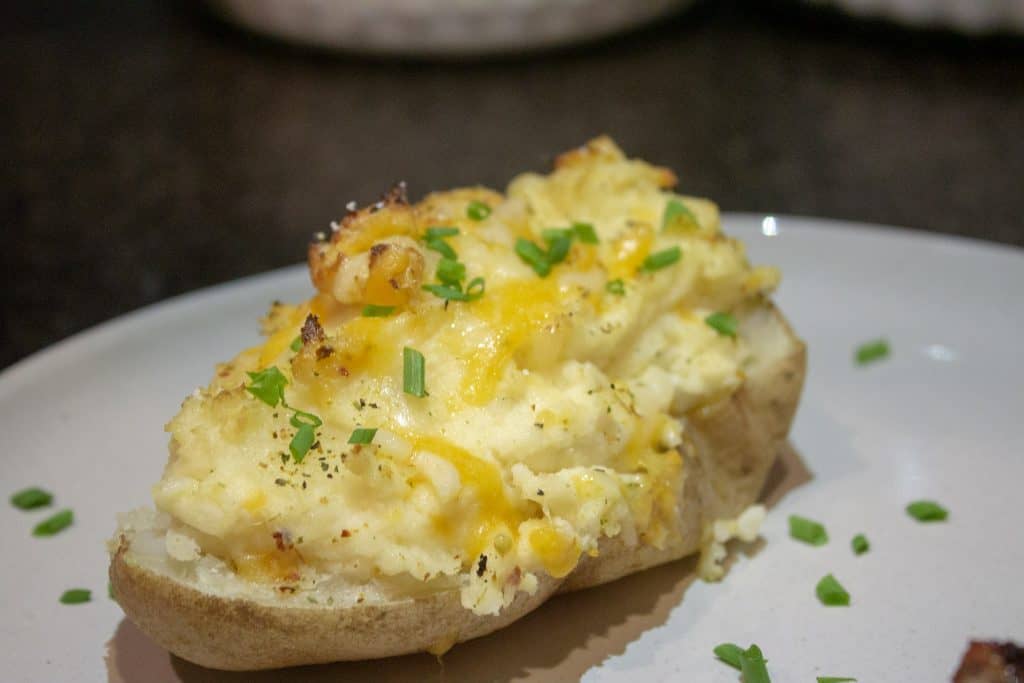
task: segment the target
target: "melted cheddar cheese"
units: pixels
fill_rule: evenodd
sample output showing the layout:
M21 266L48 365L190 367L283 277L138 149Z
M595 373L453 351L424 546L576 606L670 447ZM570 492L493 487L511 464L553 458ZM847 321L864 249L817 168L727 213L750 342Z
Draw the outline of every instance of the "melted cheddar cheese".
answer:
M565 577L585 554L598 555L602 537L661 546L673 539L683 478L684 417L690 412L739 388L749 354L742 336L725 336L703 322L711 312L736 310L774 288L779 278L775 269L750 267L741 244L720 234L717 208L708 201L673 194L671 172L626 157L603 137L560 158L551 175L520 175L503 195L480 187L435 194L412 206L395 192L376 205L351 213L310 249L310 271L318 294L296 306L276 304L264 322L267 342L220 366L212 384L189 397L169 426L172 456L154 492L156 504L200 550L225 560L245 579L293 587L305 573L331 574L354 584L373 581L460 588L465 608L495 614L521 590L534 591L539 573ZM430 291L443 249L425 239L428 227L457 228L443 240L465 266L465 281L484 278L483 296L469 301L446 301ZM542 277L515 252L516 240L526 239L545 250L544 230L590 224L598 242L574 238L564 259ZM276 367L287 380L284 405L271 406L248 392L249 375ZM300 462L290 454L294 409L319 416L314 443ZM407 346L425 357L426 396L404 392L402 353ZM678 261L655 271L641 267L652 254L676 247L683 254ZM378 429L370 444L347 443L355 428ZM671 203L685 206L686 220L662 225ZM468 216L469 202L482 202L491 209L481 220ZM386 317L363 316L366 305L395 307ZM612 280L622 280L621 292L607 289Z

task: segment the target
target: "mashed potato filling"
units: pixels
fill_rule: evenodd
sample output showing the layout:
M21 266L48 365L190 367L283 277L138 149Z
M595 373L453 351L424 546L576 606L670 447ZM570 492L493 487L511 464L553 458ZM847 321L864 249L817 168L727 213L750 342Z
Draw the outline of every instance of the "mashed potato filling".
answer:
M502 194L478 188L439 193L411 206L396 192L368 209L353 211L310 249L310 270L318 294L300 305L275 304L265 320L266 343L222 364L210 385L188 398L170 424L171 458L153 493L158 510L170 520L166 547L175 559L216 558L246 580L292 595L314 590L320 580L393 587L397 595L459 587L464 607L481 614L495 614L521 590L534 591L540 572L559 578L571 572L584 553L598 554L602 537L662 546L673 538L683 477L687 413L728 396L740 386L750 354L742 336L707 324L708 315L739 310L776 286L776 270L750 267L740 243L722 236L715 205L669 192L675 180L669 171L625 158L609 139L599 139L562 157L551 175L522 175ZM283 404L271 405L249 391L255 374L275 367L284 379ZM407 392L405 348L422 354L426 395ZM312 442L299 456L293 452L296 410L317 417ZM349 443L355 429L377 429L369 443Z

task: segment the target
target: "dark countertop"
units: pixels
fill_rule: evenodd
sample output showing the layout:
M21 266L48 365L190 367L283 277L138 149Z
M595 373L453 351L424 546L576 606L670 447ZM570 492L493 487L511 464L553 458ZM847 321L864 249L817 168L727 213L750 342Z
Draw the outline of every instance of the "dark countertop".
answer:
M1012 39L977 40L844 22L830 14L753 0L710 4L659 25L591 46L519 59L467 64L376 62L307 52L250 37L222 25L182 0L93 1L15 0L0 9L4 103L0 109L3 233L0 368L83 328L168 296L302 260L307 237L341 214L347 200L371 201L397 179L407 179L414 197L432 189L480 182L500 187L516 171L547 168L553 154L603 131L612 134L629 153L676 168L684 191L714 197L724 209L817 215L901 225L1024 245L1024 49Z

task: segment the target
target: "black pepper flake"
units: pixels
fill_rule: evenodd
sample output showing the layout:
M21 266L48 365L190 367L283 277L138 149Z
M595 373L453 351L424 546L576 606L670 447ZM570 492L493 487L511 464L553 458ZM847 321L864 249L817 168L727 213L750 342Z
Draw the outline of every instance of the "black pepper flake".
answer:
M304 490L307 488L307 482L304 480L303 479L301 488Z
M279 486L284 486L288 484L288 480L281 478L277 478L274 483Z
M333 474L329 473L327 475L328 478L333 479Z
M322 471L326 472L329 468L329 467L328 463L324 462L320 463Z
M481 554L479 558L476 573L477 577L482 577L487 567L487 555Z
M370 407L374 409L376 409L379 407L378 404L371 402L367 404Z
M280 452L280 456L282 463L283 464L287 464L289 458L288 454L282 452L281 454Z
M540 422L535 422L534 425L536 428L543 429L544 427L544 423Z
M543 496L545 495L543 490L542 489L538 489L537 491L537 495L539 496Z

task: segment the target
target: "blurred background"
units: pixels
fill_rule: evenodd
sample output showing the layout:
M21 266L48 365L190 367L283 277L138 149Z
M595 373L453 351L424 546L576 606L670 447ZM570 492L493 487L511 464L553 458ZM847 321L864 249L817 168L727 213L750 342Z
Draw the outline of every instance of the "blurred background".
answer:
M342 215L347 201L371 202L397 180L408 180L411 197L452 186L482 183L500 188L517 171L547 169L556 153L608 132L631 154L677 169L682 192L713 197L725 210L800 214L883 223L1024 246L1024 8L1021 0L718 0L432 0L331 0L212 0L209 6L186 0L6 0L1 9L3 103L0 110L2 212L0 368L88 326L175 294L301 261L308 237Z

